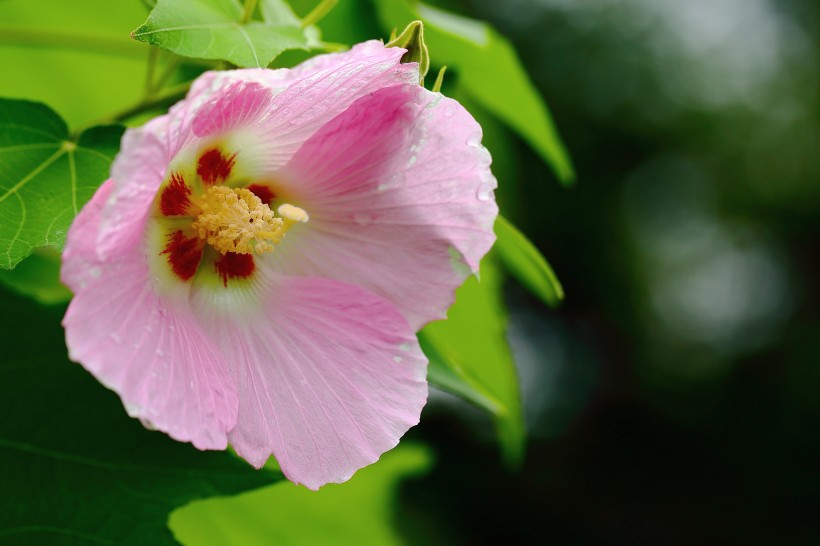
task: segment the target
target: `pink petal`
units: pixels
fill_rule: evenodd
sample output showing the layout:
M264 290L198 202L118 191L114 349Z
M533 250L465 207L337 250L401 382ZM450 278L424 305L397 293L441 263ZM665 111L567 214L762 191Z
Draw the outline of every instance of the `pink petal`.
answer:
M84 290L89 284L97 279L99 257L97 253L97 236L99 232L102 216L102 212L114 186L113 180L109 179L100 186L91 199L81 210L73 222L69 231L70 243L66 247L62 257L61 278L62 282L76 292Z
M229 89L230 98L224 101L230 107L219 111L230 111L232 117L241 117L247 126L263 126L243 143L242 154L255 158L257 176L263 176L284 165L302 143L323 125L346 109L357 99L382 88L404 83L418 83L418 71L415 64L399 64L400 59L405 50L397 48L385 48L381 42L371 41L356 46L347 52L317 56L293 69L266 70L246 69L203 75L194 85L191 97L200 100L215 93L225 97L225 89ZM258 117L238 116L236 112L244 110L254 110L260 102L250 85L260 85L272 90L275 96L270 102L269 108L257 110ZM202 120L194 122L197 134L211 134L203 127L210 127L203 113ZM234 129L242 128L242 122L224 124ZM206 105L202 110L210 115L212 109ZM234 89L242 89L241 94L234 95ZM234 88L241 83L242 88Z
M194 305L200 317L211 317L210 329L224 352L236 359L231 368L239 394L239 417L228 437L238 453L256 467L261 467L273 453L288 479L314 490L327 483L346 481L358 469L377 460L382 453L394 447L409 428L417 423L427 396L426 360L409 325L390 303L360 288L322 279L284 278L264 272L259 284L265 291L255 309L247 304L232 317L216 318L210 294L194 292Z
M199 137L254 127L254 133L243 142L242 155L254 157L258 176L268 173L284 164L308 137L361 96L383 87L418 80L416 65L398 64L404 50L384 47L380 42L370 41L356 46L347 52L317 56L296 68L275 70L251 69L205 73L195 81L187 97L171 108L168 114L157 118L136 129L128 129L123 137L121 150L112 167L112 177L115 181L103 222L105 236L98 241L99 252L104 256L118 248L136 244L143 231L152 200L161 184L171 161L180 151Z
M247 82L237 81L228 85L217 95L213 96L211 100L198 109L193 120L193 132L198 137L204 137L214 134L220 134L235 128L260 123L264 118L269 108L272 95L271 90L255 82Z
M123 137L120 152L112 165L111 177L114 181L102 213L101 224L96 243L97 249L102 258L139 245L145 230L145 222L148 216L151 204L161 184L173 153L170 147L169 116L162 116L149 122L139 129L127 129Z
M111 259L100 259L96 246L103 217L103 206L115 186L109 180L98 191L72 225L63 257L62 281L76 293L63 320L70 358L79 362L104 384L119 394L129 414L181 441L191 441L198 449L224 449L228 443L226 434L235 424L238 404L234 387L225 362L218 350L197 325L187 302L188 290L157 294L151 278L142 247L121 248Z
M333 278L363 287L394 302L416 330L428 321L444 317L458 287L470 273L477 271L480 259L494 243L493 225L498 210L491 193L497 184L489 169L490 156L480 143L481 129L474 119L455 101L410 84L383 89L362 98L312 136L277 175L277 191L308 211L310 221L293 229L273 254L276 269L287 274Z

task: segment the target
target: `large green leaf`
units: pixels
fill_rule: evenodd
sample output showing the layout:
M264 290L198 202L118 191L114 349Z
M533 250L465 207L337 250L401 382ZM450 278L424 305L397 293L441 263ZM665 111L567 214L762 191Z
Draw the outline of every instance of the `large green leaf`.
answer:
M518 463L523 455L525 433L516 368L506 338L506 312L501 293L502 277L492 254L481 262L480 279L471 276L457 291L455 303L448 312L448 320L431 323L421 331L420 336L430 362L429 381L444 389L464 397L491 412L495 419L500 440L507 459L512 464Z
M513 225L506 218L499 216L495 224L495 232L497 236L495 248L506 269L523 285L546 304L554 307L560 303L564 296L563 289L554 272L546 260L536 247Z
M281 0L267 0L262 4L264 20L243 20L243 5L237 0L158 0L145 23L131 34L134 38L169 50L181 56L228 61L240 67L265 67L278 55L287 49L308 49L310 42L299 21Z
M282 478L279 474L256 470L226 452L199 452L190 445L176 442L159 432L147 431L139 422L128 417L118 398L78 365L68 362L60 324L63 308L47 308L0 290L0 337L3 349L0 366L0 457L0 543L13 545L141 544L159 546L175 543L166 523L169 511L191 500L208 496L232 494L271 483Z
M422 473L430 467L431 459L428 450L418 445L403 444L386 454L375 464L361 470L348 483L328 485L315 493L289 483L283 483L231 498L217 498L197 501L175 511L171 516L169 525L178 540L188 546L221 546L231 544L246 546L300 545L357 546L361 545L398 546L403 544L392 523L398 516L394 513L396 488L402 478Z
M67 229L81 207L108 176L111 162L119 147L122 128L115 126L93 128L86 131L75 141L70 137L65 122L54 112L43 104L18 100L0 99L0 268L10 269L34 250L46 246L62 249Z
M0 282L19 294L31 297L42 304L49 305L67 302L71 297L71 291L60 282L60 255L56 250L47 248L38 250L19 264L12 270L0 269Z
M409 0L374 0L384 29L403 28L410 21L420 19L425 23L425 36L433 64L439 66L446 65L458 73L465 91L516 131L550 164L560 180L570 184L574 179L574 171L569 157L555 127L548 109L520 61L511 44L487 24Z

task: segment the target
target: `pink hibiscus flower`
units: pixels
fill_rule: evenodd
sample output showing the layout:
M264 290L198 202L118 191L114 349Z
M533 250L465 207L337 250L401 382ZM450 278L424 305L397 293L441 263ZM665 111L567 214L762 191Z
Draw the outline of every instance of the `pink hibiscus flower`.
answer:
M480 145L481 128L457 102L419 87L417 65L398 63L404 51L374 41L358 45L349 52L319 56L291 70L253 69L206 73L195 82L188 96L164 115L126 133L110 179L103 184L70 227L61 279L76 293L64 320L70 356L121 396L128 413L149 426L202 449L225 449L229 441L241 456L258 468L273 454L287 478L315 490L325 483L346 481L356 470L375 461L418 421L427 396L426 361L414 334L424 323L444 317L456 290L495 241L491 228L497 213L489 153Z

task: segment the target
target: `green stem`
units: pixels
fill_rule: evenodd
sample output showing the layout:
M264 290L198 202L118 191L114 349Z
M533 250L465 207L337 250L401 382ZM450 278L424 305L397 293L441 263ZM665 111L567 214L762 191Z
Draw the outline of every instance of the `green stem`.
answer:
M304 17L301 24L302 28L305 28L316 23L328 14L337 4L339 0L322 0L319 4Z
M144 112L163 107L174 103L184 98L190 88L192 82L186 82L170 87L151 97L147 97L136 104L112 115L107 119L97 124L108 124L122 122Z
M186 82L168 88L157 94L151 97L146 97L135 104L128 107L105 118L101 119L77 129L72 135L72 140L76 141L80 134L88 128L99 125L107 125L119 123L127 120L139 114L160 108L168 106L184 98L190 87L192 82Z
M147 64L145 88L145 95L149 96L153 93L154 87L153 83L155 71L157 63L158 51L157 47L149 45L149 51Z
M174 55L167 63L164 70L155 83L148 94L151 95L163 87L175 72L181 62L181 57Z
M140 48L129 42L98 35L88 35L76 34L54 30L45 31L28 28L0 25L0 45L57 48L63 48L107 54L111 54L132 57L141 57L143 54Z
M243 14L241 22L244 24L250 22L256 7L257 0L245 0Z

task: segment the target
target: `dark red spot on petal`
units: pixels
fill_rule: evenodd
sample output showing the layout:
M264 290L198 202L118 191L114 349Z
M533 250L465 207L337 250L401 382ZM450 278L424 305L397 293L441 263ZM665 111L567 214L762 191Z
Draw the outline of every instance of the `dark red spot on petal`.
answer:
M215 262L215 267L217 272L223 280L223 284L227 287L228 280L235 278L247 278L254 272L255 266L253 255L228 252Z
M203 249L204 245L200 239L196 237L187 238L181 230L177 230L170 236L165 248L160 254L167 254L168 258L168 262L173 272L181 279L186 281L193 277L196 272L202 257Z
M210 149L200 156L198 161L197 172L205 184L212 185L223 181L227 179L231 172L235 162L235 154L229 157L225 155L218 149Z
M191 204L190 198L191 190L186 184L184 178L178 173L173 173L169 182L162 191L160 198L160 209L163 215L167 216L186 215Z
M269 187L257 184L253 184L245 188L258 197L264 204L270 204L276 196L275 194Z

